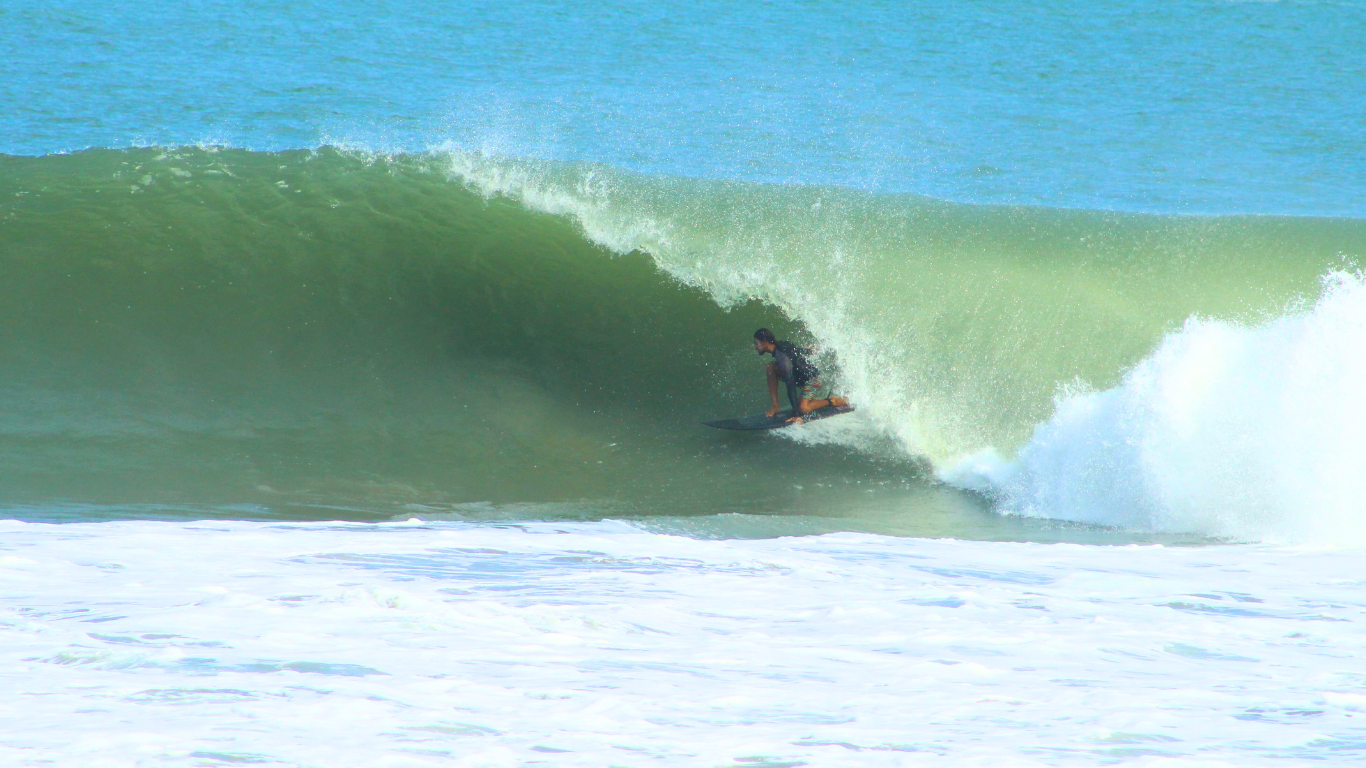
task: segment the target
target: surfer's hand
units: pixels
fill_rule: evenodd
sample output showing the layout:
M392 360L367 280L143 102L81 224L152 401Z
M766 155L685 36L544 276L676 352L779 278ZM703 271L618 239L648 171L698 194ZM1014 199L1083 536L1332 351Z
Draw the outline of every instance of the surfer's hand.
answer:
M804 419L800 416L793 416L787 420L787 424L800 425L804 423Z

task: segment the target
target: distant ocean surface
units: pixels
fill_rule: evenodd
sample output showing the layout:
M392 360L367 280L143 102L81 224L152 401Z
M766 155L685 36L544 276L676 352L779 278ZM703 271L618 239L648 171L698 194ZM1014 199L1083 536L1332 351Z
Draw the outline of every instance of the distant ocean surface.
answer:
M1088 4L1060 2L795 3L741 7L726 3L390 3L145 2L133 9L73 2L15 0L1 10L0 151L31 156L94 147L222 145L269 152L338 143L391 153L452 146L518 156L602 163L651 175L845 187L877 192L916 193L952 201L1155 212L1363 216L1366 29L1358 2L1188 2Z
M897 3L139 3L136 8L18 0L0 10L0 288L0 653L11 661L4 700L44 701L0 733L6 765L607 765L1092 765L1282 765L1286 759L1355 762L1363 757L1360 550L1366 540L1366 7L1357 2ZM726 434L698 423L767 408L762 364L748 341L760 325L803 344L858 413L774 434ZM886 712L924 713L933 699L935 729L910 728ZM335 709L355 720L334 734L320 725ZM532 700L544 719L507 715Z

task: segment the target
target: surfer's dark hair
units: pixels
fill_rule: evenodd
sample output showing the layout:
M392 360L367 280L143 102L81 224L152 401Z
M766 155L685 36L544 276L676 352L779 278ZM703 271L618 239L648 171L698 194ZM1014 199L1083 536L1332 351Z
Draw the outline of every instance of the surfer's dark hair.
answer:
M772 331L766 328L760 328L754 332L754 338L762 342L769 343L774 343L776 338Z

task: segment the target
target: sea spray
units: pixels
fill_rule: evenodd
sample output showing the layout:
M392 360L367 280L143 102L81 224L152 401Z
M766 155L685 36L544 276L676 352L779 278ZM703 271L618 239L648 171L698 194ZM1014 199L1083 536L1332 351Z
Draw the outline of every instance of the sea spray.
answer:
M1317 278L1345 252L1366 242L1361 221L1320 219L1150 216L1026 207L957 205L911 195L871 195L837 188L647 177L600 165L547 162L452 149L446 151L450 174L491 199L511 198L535 210L572 218L589 239L617 253L644 252L670 277L704 290L723 307L757 298L802 323L822 348L837 354L842 388L903 453L926 457L941 465L990 446L1010 450L1027 442L1033 426L1048 417L1058 382L1080 378L1103 388L1117 384L1122 373L1148 355L1164 335L1195 315L1246 321L1280 309L1288 301L1315 292ZM867 434L858 443L868 448L878 442Z
M0 388L10 406L0 417L0 501L15 505L139 503L200 510L247 503L265 514L386 519L414 505L455 515L521 515L530 503L543 516L809 515L837 521L813 526L935 535L1037 537L998 515L987 521L982 500L925 481L927 463L939 467L992 446L1009 457L1052 412L1057 382L1081 379L1108 390L1192 315L1247 322L1317 289L1318 275L1366 241L1363 221L1277 217L1179 217L968 205L834 188L646 176L601 165L563 163L443 151L398 156L330 148L270 153L213 147L155 147L0 159ZM762 324L820 350L822 368L859 407L859 415L791 432L804 446L773 438L739 443L698 426L700 420L751 413L766 406L762 367L746 340Z
M1366 536L1366 404L1366 283L1360 273L1336 271L1325 277L1322 298L1311 308L1252 327L1208 318L1192 318L1110 390L1061 396L1053 417L1039 426L1015 459L1007 461L989 452L959 462L942 473L945 481L997 495L1001 510L1014 514L1070 520L1139 530L1186 532L1243 540L1361 544Z

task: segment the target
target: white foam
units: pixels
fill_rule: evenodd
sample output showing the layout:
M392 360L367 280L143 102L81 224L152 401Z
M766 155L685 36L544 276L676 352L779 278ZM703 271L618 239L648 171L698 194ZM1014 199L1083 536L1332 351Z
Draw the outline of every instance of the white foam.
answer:
M903 539L851 534L755 541L706 541L642 532L622 524L307 524L130 522L57 526L2 522L0 526L0 665L0 764L78 766L266 764L347 766L678 765L966 766L1043 765L1281 766L1298 761L1353 763L1366 754L1361 711L1366 698L1359 554L1264 547L1101 547Z
M1360 277L1341 272L1328 275L1318 306L1254 327L1195 316L1111 390L1096 393L1071 387L1055 399L1056 412L1011 460L983 446L998 440L1001 454L1013 454L1033 417L1028 393L995 362L983 363L976 376L955 380L942 361L927 365L952 385L934 382L914 337L927 331L898 335L887 319L896 303L859 303L878 291L880 272L859 266L874 249L861 229L897 219L860 219L849 201L837 217L804 211L793 196L757 205L726 184L697 182L659 190L617 171L451 151L450 172L485 195L504 195L541 211L574 218L590 239L620 253L643 248L669 275L705 289L723 306L758 297L802 321L825 348L838 351L842 390L862 414L822 429L787 430L785 437L930 458L948 483L992 494L1007 513L1151 531L1194 533L1242 541L1366 543L1366 355L1366 290ZM1006 353L988 346L984 358Z
M1358 545L1366 542L1366 381L1366 286L1360 276L1337 272L1326 278L1324 294L1315 307L1251 328L1213 320L1191 319L1111 390L1060 397L1053 419L1039 426L1016 460L1006 461L989 452L962 461L942 474L947 481L999 495L1002 509L1017 514L1073 520L1145 530L1192 532L1244 540L1316 542Z

